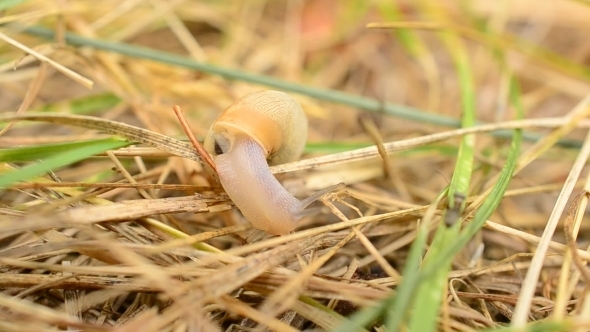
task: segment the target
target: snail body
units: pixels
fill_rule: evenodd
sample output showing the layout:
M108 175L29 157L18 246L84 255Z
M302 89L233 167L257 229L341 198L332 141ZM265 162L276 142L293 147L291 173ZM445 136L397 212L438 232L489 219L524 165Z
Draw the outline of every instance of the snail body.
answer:
M300 106L293 98L283 92L267 90L248 94L230 106L215 120L206 137L204 144L206 150L213 155L219 180L228 195L246 218L257 228L273 235L287 234L295 228L306 207L333 188L320 191L305 199L300 200L292 196L279 182L270 171L269 165L279 164L294 161L301 157L307 138L307 118Z

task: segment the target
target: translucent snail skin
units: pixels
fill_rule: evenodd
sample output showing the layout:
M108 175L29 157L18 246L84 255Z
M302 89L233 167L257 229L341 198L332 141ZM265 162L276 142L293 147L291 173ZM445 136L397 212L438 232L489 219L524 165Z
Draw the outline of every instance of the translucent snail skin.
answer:
M284 235L292 231L297 225L307 206L334 188L327 188L301 200L294 197L282 186L270 171L269 166L298 160L302 154L307 138L307 117L298 103L285 92L267 90L248 94L237 101L220 114L211 127L204 142L205 149L214 156L219 180L226 192L245 217L257 228L273 235Z

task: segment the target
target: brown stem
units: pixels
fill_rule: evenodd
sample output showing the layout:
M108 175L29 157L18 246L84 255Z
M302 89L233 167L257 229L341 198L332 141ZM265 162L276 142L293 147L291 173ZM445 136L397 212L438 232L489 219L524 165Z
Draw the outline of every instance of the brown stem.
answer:
M178 118L181 125L187 136L195 148L200 157L205 162L217 173L217 169L215 163L199 141L196 138L193 134L187 121L181 109L178 105L173 106L173 110Z

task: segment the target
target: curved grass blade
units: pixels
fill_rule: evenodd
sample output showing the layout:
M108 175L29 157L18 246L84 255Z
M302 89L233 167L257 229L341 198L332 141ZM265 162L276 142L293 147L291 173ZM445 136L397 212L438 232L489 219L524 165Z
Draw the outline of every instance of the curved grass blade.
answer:
M450 259L462 249L481 228L495 210L502 199L516 168L522 141L522 129L515 129L509 153L508 154L507 161L503 168L497 181L487 198L476 212L473 218L461 232L452 245L446 248L440 255L441 259L438 263L428 267L423 270L424 276L433 273L442 265L440 263ZM520 90L515 79L512 77L510 91L510 100L516 111L518 119L522 118L524 111L520 99Z
M411 305L397 303L403 300L399 298L393 304L403 311L396 311L387 318L386 325L388 331L399 331L407 311L413 312L408 321L408 327L410 331L433 331L437 323L443 295L445 293L447 276L451 266L451 258L443 263L439 263L439 268L420 280L416 285L414 301ZM462 42L454 35L448 31L444 31L439 34L453 60L459 78L462 106L462 128L475 126L475 98L473 77L465 48ZM463 201L456 201L455 197L464 196L468 192L473 169L475 135L464 135L461 140L455 167L447 195L449 209L444 212L443 218L452 211L457 211L460 216L465 206ZM428 252L422 264L422 269L430 265L440 262L440 255L446 247L453 243L454 239L458 236L460 227L459 223L455 223L451 228L444 223L440 223Z

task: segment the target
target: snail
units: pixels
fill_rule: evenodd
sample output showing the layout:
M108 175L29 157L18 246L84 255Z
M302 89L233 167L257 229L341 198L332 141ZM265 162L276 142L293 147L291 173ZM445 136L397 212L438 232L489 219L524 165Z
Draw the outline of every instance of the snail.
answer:
M219 115L210 128L204 142L205 149L213 156L219 181L226 192L245 217L249 221L257 228L273 235L284 235L292 231L297 225L300 218L307 214L305 208L325 194L334 190L342 184L324 189L302 200L295 198L283 187L270 171L269 166L297 160L302 154L307 138L307 117L299 104L287 94L282 92L266 90L248 94L235 102Z

